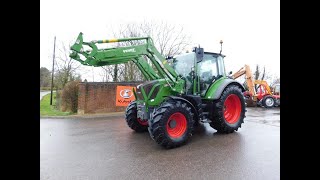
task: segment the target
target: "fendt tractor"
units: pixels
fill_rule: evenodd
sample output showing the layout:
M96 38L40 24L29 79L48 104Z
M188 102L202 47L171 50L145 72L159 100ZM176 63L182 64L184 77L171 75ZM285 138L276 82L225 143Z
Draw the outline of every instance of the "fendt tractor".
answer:
M143 84L138 85L134 91L135 101L130 102L125 111L125 119L129 127L138 132L149 131L151 138L159 144L166 148L173 148L186 144L191 137L195 127L202 123L209 123L211 127L215 129L220 133L231 133L238 130L244 121L246 109L243 93L245 90L243 86L231 77L226 74L224 63L224 57L221 53L204 52L204 48L196 47L190 52L167 58L163 57L155 47L152 38L148 37L140 37L104 40L96 40L89 42L83 42L83 33L79 33L76 42L71 47L71 52L70 57L84 65L99 67L102 66L126 63L130 61L134 62L142 73L146 80ZM143 42L139 45L110 48L98 48L97 44L118 42L137 41ZM151 61L152 65L147 62Z

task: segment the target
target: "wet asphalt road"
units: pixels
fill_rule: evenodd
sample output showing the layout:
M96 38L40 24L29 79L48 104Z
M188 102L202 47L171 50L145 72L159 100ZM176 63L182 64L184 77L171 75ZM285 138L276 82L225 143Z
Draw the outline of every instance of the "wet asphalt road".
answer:
M257 108L248 108L247 117L239 131L231 134L220 135L207 124L199 127L188 144L178 148L167 150L158 145L150 138L148 133L136 133L127 127L122 114L106 117L90 118L50 119L40 119L40 178L61 180L68 179L145 179L219 179L244 179L249 180L266 179L271 180L280 179L280 108L269 109Z

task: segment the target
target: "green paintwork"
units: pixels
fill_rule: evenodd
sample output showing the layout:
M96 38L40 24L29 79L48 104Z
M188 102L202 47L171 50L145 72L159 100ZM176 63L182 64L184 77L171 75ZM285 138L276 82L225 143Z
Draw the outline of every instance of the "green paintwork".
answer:
M185 83L185 79L181 76L171 67L167 61L159 52L155 47L153 41L150 37L140 37L103 40L96 40L88 42L83 42L83 34L79 33L77 40L70 48L72 50L70 57L78 61L84 65L97 67L102 66L125 63L131 61L135 63L147 81L157 81L147 90L150 92L145 92L144 88L141 88L142 99L139 99L135 90L133 90L134 95L138 104L142 104L148 112L148 107L155 107L161 104L167 96L186 94ZM100 49L99 49L96 44L132 41L135 40L142 40L146 43L138 45L121 47ZM198 70L197 59L194 59L194 74L192 90L193 95L200 95L200 77L198 74ZM211 85L208 90L203 99L212 99L212 97L216 92L218 88L225 79L227 77L223 77ZM159 88L158 92L154 98L150 98L157 86ZM146 61L145 56L149 58L156 70ZM91 50L83 50L85 46Z
M137 60L144 55L151 57L152 63L154 64L161 75L159 76L162 78L166 77L167 78L176 78L176 75L172 68L168 66L165 67L171 71L169 72L174 72L173 74L166 73L169 71L161 69L162 65L163 66L162 62L166 59L161 56L154 46L151 37L133 38L128 38L109 40L99 40L88 42L83 42L82 32L80 33L75 44L71 46L71 50L73 51L70 55L70 57L76 60L85 65L94 66L103 66L107 65L125 63L134 59L139 62L145 62ZM102 49L98 49L96 45L98 43L104 43L117 42L130 41L132 40L146 40L146 44L126 47L110 48ZM82 51L83 45L89 46L92 49L87 51ZM79 54L83 55L85 59L80 58ZM149 70L153 70L150 66Z
M152 95L153 90L151 90L150 95L149 94L147 104L151 106L156 106L161 103L162 103L165 97L172 95L176 95L177 93L171 89L171 88L165 80L159 80L159 81L158 85L156 85L152 88L154 89L157 87L155 86L160 86L160 88L158 94L161 94L161 96L155 96L155 98L154 99L150 99L151 93Z
M80 33L77 39L75 44L70 48L72 52L69 57L78 61L83 65L94 66L98 67L101 66L117 64L125 63L131 61L133 61L137 66L147 80L165 79L173 88L171 89L175 92L180 93L184 93L184 81L177 74L173 68L169 65L165 59L157 50L154 46L153 41L150 37L128 38L105 40L96 40L89 42L83 42L82 32ZM147 42L141 45L121 47L114 48L98 49L96 44L116 42L132 41L133 40L144 40ZM143 57L144 55L148 57L157 70L157 72L147 63ZM82 46L89 46L90 50L84 51Z
M167 81L163 79L159 79L157 83L153 86L148 94L147 94L143 88L141 88L141 91L143 98L141 102L146 104L145 105L147 110L149 106L157 106L161 103L162 103L166 96L176 95L178 94L174 91L173 91L171 87L169 86ZM159 90L157 94L154 98L151 98L151 96L153 93L153 92L159 85ZM137 100L137 97L136 98Z
M220 86L220 85L228 78L225 77L221 78L216 81L212 84L211 85L208 89L204 97L202 98L205 99L213 99L213 95L215 94L217 90Z
M148 81L157 80L157 84L154 85L148 94L141 87L141 94L144 99L139 99L135 91L134 92L134 96L139 104L144 104L147 112L149 106L157 106L162 103L165 97L172 95L183 94L185 90L184 85L185 81L179 77L173 68L169 65L165 59L157 50L154 46L152 39L149 37L116 39L106 40L100 40L88 42L83 42L83 34L80 33L74 45L69 48L73 51L69 56L84 65L93 66L97 67L101 66L124 63L129 61L133 61ZM117 42L130 41L133 40L146 40L145 44L123 47L100 49L99 50L96 44ZM157 86L159 86L159 90L154 99L151 99L151 95ZM143 56L147 56L157 70L156 72ZM83 50L84 46L88 47L92 50Z

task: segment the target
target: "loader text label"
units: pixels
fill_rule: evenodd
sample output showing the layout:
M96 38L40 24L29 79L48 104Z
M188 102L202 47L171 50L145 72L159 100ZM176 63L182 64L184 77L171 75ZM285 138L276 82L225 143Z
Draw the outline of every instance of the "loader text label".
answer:
M123 50L123 53L133 52L137 52L135 50L135 48L130 48L132 49L127 49Z
M133 92L133 87L135 90L135 87L129 86L117 86L116 95L116 106L126 106L131 102L135 100L135 98Z

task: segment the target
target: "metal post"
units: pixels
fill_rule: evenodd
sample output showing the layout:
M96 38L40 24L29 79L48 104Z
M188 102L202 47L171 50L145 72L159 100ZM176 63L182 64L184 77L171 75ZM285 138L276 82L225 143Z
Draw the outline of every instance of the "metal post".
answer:
M53 85L54 71L54 67L55 53L55 49L56 39L56 35L54 38L54 44L53 59L52 73L51 86L51 92L50 101L50 105L52 105L53 90Z

